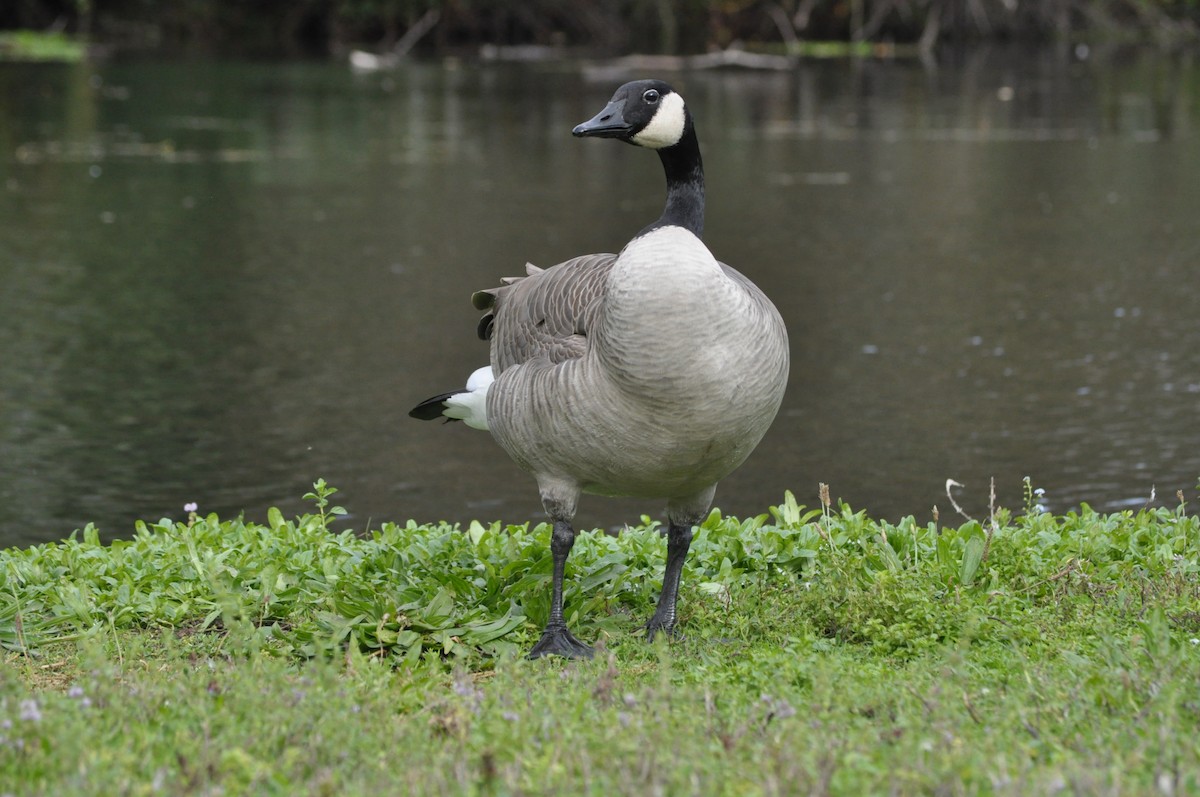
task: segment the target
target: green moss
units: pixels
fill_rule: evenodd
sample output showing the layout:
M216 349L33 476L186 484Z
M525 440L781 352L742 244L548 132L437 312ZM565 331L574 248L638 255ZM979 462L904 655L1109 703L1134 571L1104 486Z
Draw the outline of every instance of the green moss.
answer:
M61 33L47 33L25 30L0 32L0 60L49 61L78 62L85 59L87 52L86 45Z

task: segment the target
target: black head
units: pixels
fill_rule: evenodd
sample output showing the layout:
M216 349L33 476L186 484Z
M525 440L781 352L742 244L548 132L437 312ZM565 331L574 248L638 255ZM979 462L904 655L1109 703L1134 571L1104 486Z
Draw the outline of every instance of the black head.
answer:
M654 149L663 149L678 144L691 127L691 120L682 98L671 86L661 80L641 80L628 83L620 87L603 110L593 118L575 127L572 135L619 139L636 145Z

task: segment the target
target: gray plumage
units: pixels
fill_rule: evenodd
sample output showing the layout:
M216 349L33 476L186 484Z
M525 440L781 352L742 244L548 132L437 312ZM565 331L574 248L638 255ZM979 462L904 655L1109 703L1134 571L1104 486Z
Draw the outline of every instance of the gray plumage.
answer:
M501 447L537 480L543 504L554 523L551 617L531 655L590 656L592 650L569 634L561 611L564 563L576 536L571 524L581 492L666 500L668 520L668 556L659 606L647 626L648 636L674 630L679 579L694 527L709 511L717 483L747 458L769 428L783 398L789 367L787 331L774 305L747 277L715 259L701 240L704 200L703 170L692 121L680 97L661 81L638 81L621 87L600 115L574 129L576 135L616 138L658 151L666 173L668 194L663 216L634 237L618 254L583 255L544 270L528 265L526 277L504 278L502 286L475 293L473 303L487 313L479 324L479 335L490 340L491 366L473 374L466 390L430 398L413 410L414 417L431 418L442 405L446 415L489 430Z
M579 257L494 290L491 362L497 377L487 396L488 426L494 437L516 462L537 477L544 498L573 509L579 492L696 502L748 456L770 425L782 398L788 367L787 333L774 306L748 279L727 265L718 263L696 237L670 226L637 238L621 255L601 254Z

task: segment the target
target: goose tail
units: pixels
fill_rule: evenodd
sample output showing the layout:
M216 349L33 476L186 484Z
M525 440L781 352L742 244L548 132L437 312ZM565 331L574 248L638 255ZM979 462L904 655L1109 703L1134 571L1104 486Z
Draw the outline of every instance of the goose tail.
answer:
M437 395L422 401L409 412L409 416L422 420L433 420L443 416L447 421L462 420L468 427L488 431L487 412L487 392L495 378L491 365L476 369L467 380L466 388Z

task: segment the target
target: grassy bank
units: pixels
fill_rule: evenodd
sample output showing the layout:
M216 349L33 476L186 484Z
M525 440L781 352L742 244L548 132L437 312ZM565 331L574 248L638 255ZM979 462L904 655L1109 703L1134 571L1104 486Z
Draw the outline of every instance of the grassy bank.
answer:
M613 537L583 534L571 557L566 613L578 636L603 646L594 662L523 661L546 614L550 566L548 527L386 525L363 534L327 532L333 509L325 488L317 512L291 522L273 512L266 526L205 516L140 528L132 539L103 546L90 529L70 542L0 552L0 641L8 650L0 684L0 793L27 794L751 794L986 793L1184 794L1200 791L1200 750L1194 732L1200 713L1200 522L1182 507L1113 515L1020 513L959 525L876 522L845 507L808 511L789 499L766 515L743 522L714 513L696 536L681 599L682 640L647 645L636 630L653 609L665 545L652 524Z
M82 61L87 55L87 44L59 32L43 32L23 30L0 31L0 61L48 61L75 62Z

